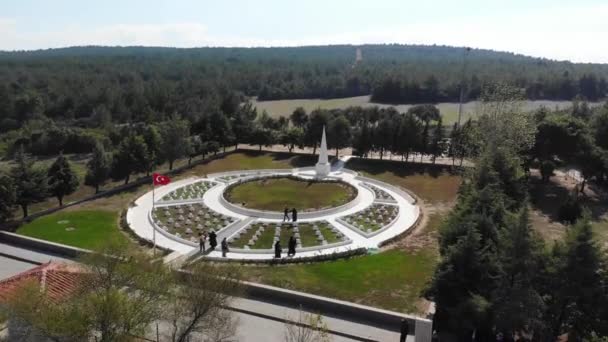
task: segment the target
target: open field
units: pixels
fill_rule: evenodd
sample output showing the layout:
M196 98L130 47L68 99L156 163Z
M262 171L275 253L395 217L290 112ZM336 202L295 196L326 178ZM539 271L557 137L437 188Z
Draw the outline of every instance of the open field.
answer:
M303 107L309 114L312 110L319 109L341 109L353 106L369 107L376 106L383 108L394 106L400 112L405 112L414 105L409 104L391 105L370 102L370 96L359 96L355 97L334 99L304 99L288 100L258 101L254 99L253 103L261 114L264 109L272 117L288 116L298 107ZM447 126L451 125L458 120L458 103L436 103L443 117L443 123ZM560 101L539 100L535 101L524 101L524 108L531 111L539 108L543 106L551 109L560 108L565 108L571 105L571 101ZM462 121L474 117L478 107L478 101L473 101L463 104L463 110ZM590 105L599 105L599 103L591 103Z
M66 211L60 212L39 218L19 228L16 233L28 236L87 249L94 248L104 241L113 239L122 240L127 240L126 236L119 230L116 213L104 211Z
M461 181L461 177L457 174L451 172L451 168L447 166L427 164L406 163L388 161L370 160L352 159L346 164L348 168L359 172L366 176L399 186L411 191L425 201L431 204L449 203L455 200Z
M299 211L307 211L339 206L352 200L356 195L356 191L353 187L346 184L335 182L311 182L284 177L280 178L275 178L251 181L236 185L228 189L225 194L226 199L231 202L243 205L248 208L273 211L283 211L284 208L295 208Z

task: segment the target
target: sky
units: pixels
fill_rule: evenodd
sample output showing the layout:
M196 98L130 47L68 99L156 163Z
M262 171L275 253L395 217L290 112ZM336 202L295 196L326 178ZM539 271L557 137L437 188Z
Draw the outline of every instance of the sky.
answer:
M580 0L576 1L542 0L366 0L164 0L0 0L0 50L30 50L82 45L199 47L206 46L286 46L342 44L389 43L465 46L514 52L532 56L577 62L608 63L608 0Z

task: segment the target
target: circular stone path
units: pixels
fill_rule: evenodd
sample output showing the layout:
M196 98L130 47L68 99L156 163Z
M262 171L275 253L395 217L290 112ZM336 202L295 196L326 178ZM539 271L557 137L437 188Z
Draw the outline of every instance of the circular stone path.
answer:
M278 227L282 225L283 212L262 211L246 208L227 202L223 195L227 186L239 182L278 175L293 176L309 180L315 177L315 168L276 170L266 169L228 172L211 174L204 178L188 178L157 188L155 194L155 208L152 212L152 191L138 198L127 213L127 221L131 229L141 238L151 241L156 230L156 244L160 247L191 256L198 254L198 236L202 230L216 230L218 245L225 236L231 245L227 258L256 260L273 258L274 253L271 247L278 238L281 242L286 257L286 239L293 235L298 239L297 258L344 252L358 248L376 248L382 243L412 228L421 212L411 195L399 188L380 181L364 177L353 171L341 168L348 156L337 163L327 178L342 181L356 188L358 192L354 200L340 206L323 210L298 213L297 229L293 223L288 229ZM210 258L222 258L219 244L216 250L204 255Z

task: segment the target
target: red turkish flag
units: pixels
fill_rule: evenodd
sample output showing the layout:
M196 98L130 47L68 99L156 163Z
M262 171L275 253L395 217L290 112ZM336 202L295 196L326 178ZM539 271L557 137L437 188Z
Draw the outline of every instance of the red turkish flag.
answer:
M170 183L171 181L169 177L161 174L155 173L153 175L153 183L155 186L158 185L165 185Z

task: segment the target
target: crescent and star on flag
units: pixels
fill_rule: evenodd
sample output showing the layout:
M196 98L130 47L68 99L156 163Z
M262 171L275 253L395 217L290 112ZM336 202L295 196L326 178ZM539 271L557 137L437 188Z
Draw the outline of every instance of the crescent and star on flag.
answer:
M155 186L158 185L164 185L169 184L171 180L170 179L169 177L161 174L155 173L153 175L153 182Z

